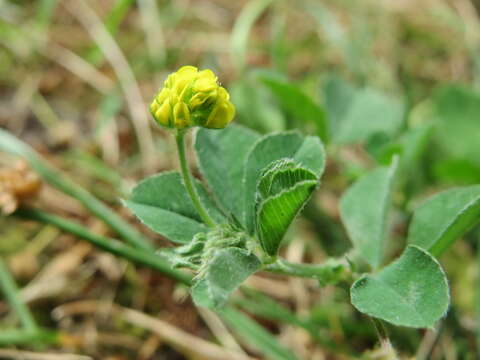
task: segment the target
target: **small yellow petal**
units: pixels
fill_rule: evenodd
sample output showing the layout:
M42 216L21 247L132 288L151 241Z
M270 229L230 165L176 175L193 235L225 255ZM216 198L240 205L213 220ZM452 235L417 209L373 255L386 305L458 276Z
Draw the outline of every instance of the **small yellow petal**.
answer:
M165 101L159 108L155 113L154 116L157 122L161 125L166 126L170 126L170 120L169 122L171 111L171 107L168 101Z
M190 99L189 104L189 105L192 110L192 111L199 107L207 106L214 103L216 101L217 97L217 91L218 90L214 89L212 91L205 93L201 92L197 93Z
M188 107L185 103L182 102L178 102L174 107L173 112L174 122L174 126L177 128L184 128L190 126L190 113Z
M199 78L201 79L197 79L193 85L193 92L209 92L217 88L218 86L216 82L211 79L205 78Z
M223 128L229 124L233 120L235 113L235 108L231 102L227 101L221 101L216 104L209 117L204 127L215 129L219 129Z
M176 77L176 73L171 73L167 78L164 83L164 87L168 88L172 88L177 76Z
M160 106L155 100L151 103L150 107L150 111L152 114L156 113L157 109L158 110Z
M170 94L171 90L168 88L163 88L158 94L155 98L155 100L158 104L162 104L168 97Z
M218 97L223 100L226 101L228 101L230 99L230 95L229 94L226 90L226 89L220 86L218 89Z
M174 105L176 105L179 101L180 103L180 97L174 93L172 92L169 97L169 102L173 109Z
M196 73L198 72L198 68L194 66L189 65L185 65L185 66L180 67L178 71L175 73L186 73L184 72L192 73Z

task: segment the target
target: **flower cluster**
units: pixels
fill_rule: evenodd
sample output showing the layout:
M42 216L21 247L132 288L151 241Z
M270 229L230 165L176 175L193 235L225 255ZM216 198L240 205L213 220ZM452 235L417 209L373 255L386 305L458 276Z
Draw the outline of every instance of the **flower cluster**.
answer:
M164 86L155 97L150 107L150 111L155 119L160 125L171 128L183 129L195 126L217 129L224 128L233 118L235 114L235 107L229 100L229 94L223 87L218 84L217 78L211 70L206 70L198 71L197 67L189 66L183 66L176 72L169 75L164 84Z

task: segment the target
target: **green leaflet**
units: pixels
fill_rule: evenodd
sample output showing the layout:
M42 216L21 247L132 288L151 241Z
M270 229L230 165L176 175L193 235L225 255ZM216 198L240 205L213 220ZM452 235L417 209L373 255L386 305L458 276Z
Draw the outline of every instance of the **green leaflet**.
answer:
M193 299L196 305L213 309L221 307L226 303L230 294L246 279L260 268L261 264L257 257L246 250L239 248L231 247L215 251L213 257L199 276L191 290Z
M415 211L412 222L409 228L408 242L423 248L430 252L433 256L439 256L456 240L469 230L480 221L480 185L451 189L440 193L430 198Z
M242 180L244 168L244 162L249 150L258 139L261 136L255 132L244 127L233 124L220 131L216 130L203 129L199 129L196 135L195 145L195 149L198 159L201 172L208 182L218 201L225 210L234 215L237 219L241 219L242 215L243 191L243 185Z
M327 112L328 126L330 130L330 135L336 134L342 123L356 93L356 89L351 84L334 74L328 75L323 83L322 90L326 112Z
M318 137L309 136L304 138L298 132L285 132L262 137L252 148L246 159L244 174L244 200L243 221L246 228L249 233L253 233L255 226L255 221L256 207L255 202L258 182L265 168L275 161L286 158L290 158L298 165L311 171L319 178L323 172L325 164L325 155L323 145Z
M379 167L365 175L355 182L346 192L342 197L340 203L340 216L347 230L349 236L355 248L364 259L374 268L376 268L381 265L383 260L386 237L386 223L393 183L396 171L398 161L395 159L390 167Z
M451 159L462 160L471 163L471 166L480 167L480 159L478 151L478 146L480 135L480 128L478 125L478 119L480 112L480 95L468 88L456 85L450 85L442 88L436 92L433 98L433 102L435 113L435 125L434 138L438 146L442 149L444 154L448 155ZM440 159L444 160L444 156Z
M334 141L339 144L362 143L366 141L374 134L382 133L389 137L395 135L402 125L404 114L404 105L399 101L375 90L369 88L356 92L334 136Z
M290 159L283 159L272 162L263 172L257 187L257 202L260 202L271 196L275 195L284 190L293 186L300 181L309 180L317 180L316 175L307 169L296 166L294 161Z
M296 166L293 160L283 159L272 163L263 172L257 188L256 209L256 228L260 243L264 251L268 254L272 256L276 255L281 242L289 226L309 198L316 186L318 182L316 175L311 171Z
M180 174L176 172L168 172L146 178L142 181L133 189L131 198L124 202L126 205L143 223L154 231L177 243L186 243L190 241L196 233L207 231L207 227L203 224L192 203L181 180ZM204 188L197 182L197 190L204 204L211 215L216 219L220 221L224 220L209 198Z
M266 253L270 255L276 255L282 239L289 226L311 195L317 184L317 180L301 182L289 189L283 191L279 194L269 198L262 202L259 208L257 216L257 229L261 244Z
M449 291L446 277L439 263L426 251L416 246L409 245L400 258L377 273L372 275L364 275L351 286L351 302L359 311L371 316L382 319L395 325L406 326L418 328L431 328L447 311L449 303Z
M411 171L420 167L420 161L426 150L429 141L431 137L432 129L431 125L413 127L405 131L397 140L392 141L384 136L378 145L374 143L381 138L372 136L370 140L366 145L369 152L377 161L381 165L389 164L393 156L397 155L401 155L399 162L399 172L405 180L409 177L414 178L418 176L417 172Z
M293 117L305 123L306 122L312 123L315 127L316 133L326 143L328 134L326 115L322 107L317 104L297 86L293 84L277 79L275 77L263 75L261 79L268 87L275 96L280 105Z
M236 119L241 123L249 127L262 133L269 133L286 129L284 114L272 100L269 90L259 81L256 71L249 71L243 76L230 84L229 89L232 101L236 107Z

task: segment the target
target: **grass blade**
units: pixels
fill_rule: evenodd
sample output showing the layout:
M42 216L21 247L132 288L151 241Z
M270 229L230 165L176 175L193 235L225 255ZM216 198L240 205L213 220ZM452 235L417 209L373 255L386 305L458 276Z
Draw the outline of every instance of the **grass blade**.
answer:
M247 3L247 4L242 10L233 28L231 38L231 49L233 61L240 72L244 70L246 63L246 57L249 33L255 22L266 9L274 0L255 0Z
M5 151L24 158L28 161L31 167L48 183L68 195L78 200L89 211L107 224L123 238L128 242L136 247L148 250L154 249L151 244L147 242L143 236L95 197L83 188L66 178L58 171L47 165L44 161L31 147L8 132L4 130L0 129L0 150Z
M249 345L265 356L265 359L274 360L296 360L297 358L292 352L281 345L274 336L269 333L253 320L246 315L232 307L228 307L221 311L219 314L229 327L230 327Z
M148 267L163 273L171 277L184 284L189 285L191 281L190 276L183 272L172 268L169 262L157 254L139 249L133 248L113 239L92 233L87 229L82 226L70 221L64 219L38 210L30 209L23 209L14 213L18 216L51 224L62 230L70 233L86 240L96 246L115 255L122 257L131 261Z
M18 316L21 323L25 330L29 332L34 332L38 330L38 327L33 317L28 308L19 297L19 291L15 282L4 261L0 257L0 287L9 303Z

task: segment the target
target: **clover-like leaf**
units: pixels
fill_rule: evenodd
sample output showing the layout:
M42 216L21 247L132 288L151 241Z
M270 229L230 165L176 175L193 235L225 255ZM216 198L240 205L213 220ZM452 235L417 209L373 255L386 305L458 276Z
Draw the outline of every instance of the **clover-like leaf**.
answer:
M140 182L132 191L132 195L129 200L123 201L126 205L143 223L154 231L177 243L188 243L198 232L204 232L208 229L203 223L188 195L179 173L175 172L168 172L149 177ZM202 185L197 182L196 187L202 201L212 216L217 220L221 221L225 220L215 207Z
M449 292L447 279L440 265L435 258L426 251L416 246L409 245L400 258L377 273L372 275L365 275L356 281L351 288L351 303L361 312L397 325L419 328L431 328L440 318L446 314L449 304Z
M225 210L234 215L237 219L241 219L242 215L243 193L243 176L245 159L250 149L260 136L259 134L247 128L233 124L221 131L204 129L199 129L196 136L195 147L201 172L206 179L218 201Z
M265 252L272 256L276 255L281 242L288 228L310 197L318 182L318 178L314 173L307 169L297 166L293 160L289 159L283 159L274 162L264 170L257 187L256 206L257 211L256 224L256 230L262 247Z
M432 255L437 256L442 253L456 240L469 230L476 224L480 222L480 185L451 189L440 193L432 197L415 210L412 222L409 228L408 242L421 247L429 251Z
M230 294L237 289L240 284L260 268L261 264L258 258L253 254L244 249L233 247L216 250L213 257L202 274L200 274L191 290L192 297L196 305L213 309L221 307L226 303Z
M342 197L340 203L340 216L347 230L349 236L355 248L364 259L374 268L380 266L383 260L386 237L386 226L392 188L398 161L395 160L390 167L379 167L368 173L355 182L346 192Z
M247 157L244 172L244 202L243 221L245 226L249 233L253 233L255 226L256 207L255 202L258 182L265 168L275 161L286 158L292 159L298 165L314 173L318 179L323 172L325 164L325 155L323 146L319 138L314 136L302 137L298 132L284 132L265 136L258 141L253 147Z

